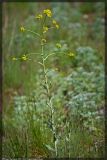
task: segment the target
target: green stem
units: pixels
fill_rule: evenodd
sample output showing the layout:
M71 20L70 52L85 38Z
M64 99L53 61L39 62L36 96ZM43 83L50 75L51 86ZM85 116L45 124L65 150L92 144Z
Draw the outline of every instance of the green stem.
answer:
M48 83L46 72L45 61L43 55L44 55L43 46L42 44L42 58L43 70L45 78L45 80L47 91L48 97L50 93Z
M45 60L50 56L55 54L56 53L52 53L50 54L46 57L43 59Z
M58 154L57 153L57 142L56 129L54 119L54 108L52 102L50 90L48 82L48 79L46 70L45 61L50 55L48 55L48 56L44 58L44 46L45 45L41 44L41 53L42 63L40 62L38 63L42 65L43 69L44 76L46 89L47 95L47 101L48 101L47 105L48 105L50 109L51 118L50 121L51 119L52 128L52 132L54 141L54 145L56 156L56 158ZM46 17L48 16L45 16L43 22L41 26L42 26L42 30L43 28L43 27L46 21ZM44 37L43 31L41 34L41 39L45 38Z
M41 53L42 59L42 63L44 75L46 88L48 99L48 105L50 109L51 114L51 118L52 130L54 142L54 144L56 156L56 158L58 154L57 149L57 142L56 129L54 119L54 108L52 103L51 94L50 96L50 91L48 83L48 77L47 79L46 69L44 55L44 49L43 45L41 45L41 49L42 55Z
M26 29L26 31L30 32L38 36L39 37L41 37L40 34L37 33L33 31Z

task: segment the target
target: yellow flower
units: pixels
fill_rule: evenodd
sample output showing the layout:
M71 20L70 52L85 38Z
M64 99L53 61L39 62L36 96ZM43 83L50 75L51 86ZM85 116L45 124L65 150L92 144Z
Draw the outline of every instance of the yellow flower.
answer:
M22 27L20 27L20 31L23 32L25 31L25 29L22 25Z
M20 58L25 61L28 59L26 55L24 55Z
M53 16L52 15L52 13L50 9L47 9L42 12L45 14L49 17Z
M53 25L55 25L56 28L59 29L59 25L57 24L56 20L54 20L52 21Z
M52 23L56 25L57 24L56 20L53 20Z
M67 54L69 55L67 56L74 57L75 55L75 54L71 52Z
M56 47L59 48L61 48L62 47L60 43L56 43Z
M15 57L12 58L13 62L14 61L18 59Z
M43 16L44 15L40 14L36 16L36 19L40 19L39 20L43 18Z
M54 26L58 29L59 29L59 25L57 24Z
M46 33L48 31L48 27L43 27L43 33Z

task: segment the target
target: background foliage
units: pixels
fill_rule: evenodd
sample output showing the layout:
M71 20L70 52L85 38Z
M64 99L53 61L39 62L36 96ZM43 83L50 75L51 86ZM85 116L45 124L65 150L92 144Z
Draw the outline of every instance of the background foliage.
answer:
M3 3L3 131L4 135L3 138L3 156L12 158L21 157L55 157L52 138L52 134L50 130L51 125L49 121L48 109L45 104L45 97L42 93L41 81L42 79L42 72L40 66L36 63L32 61L25 62L19 61L15 62L11 60L11 56L20 56L23 54L30 52L40 52L38 40L28 33L20 34L20 26L23 25L35 31L37 31L39 27L35 18L35 15L39 13L43 9L50 8L54 14L54 18L59 22L61 28L57 31L54 31L48 34L48 41L47 52L56 51L57 55L50 57L50 58L46 65L49 71L48 76L52 83L52 89L51 91L54 96L53 103L54 101L58 138L58 157L80 157L84 158L89 157L104 157L104 78L104 13L104 3L102 2L91 3L87 2L62 3L58 2L49 3L45 2L37 3L22 3L18 2L16 3L10 2L12 3ZM63 54L59 52L55 46L58 41L62 46L61 50ZM69 51L75 52L75 57L73 58L67 55ZM39 55L34 56L35 60L39 61Z

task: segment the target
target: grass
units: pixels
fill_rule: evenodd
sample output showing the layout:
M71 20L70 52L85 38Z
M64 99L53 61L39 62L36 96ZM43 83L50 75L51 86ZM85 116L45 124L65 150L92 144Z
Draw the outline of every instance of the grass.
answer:
M55 3L18 3L16 8L16 3L3 3L3 74L3 134L4 132L3 141L3 158L29 158L34 157L38 158L53 157L61 158L65 157L74 158L100 158L104 157L104 96L104 26L104 3L97 2L92 4L90 3L59 3L61 2ZM36 32L40 27L35 17L37 14L47 8L51 8L54 19L59 22L60 29L52 31L47 34L47 45L44 46L44 55L48 56L51 53L56 53L48 57L48 58L45 62L45 68L44 72L41 65L37 62L41 62L40 45L38 39L28 32L20 32L19 27L23 26ZM25 54L35 52L40 54L32 54L31 57L32 61L24 61L20 60L16 61L12 61L12 56L21 57ZM48 107L47 102L50 98L47 91L46 79L48 79L48 87L50 86L50 92L53 108L54 109ZM56 43L61 44L62 48L57 48ZM68 55L71 51L74 55L74 57ZM54 118L54 125L52 116L50 113L50 108ZM55 125L55 138L54 136L53 128ZM44 80L44 73L46 74Z

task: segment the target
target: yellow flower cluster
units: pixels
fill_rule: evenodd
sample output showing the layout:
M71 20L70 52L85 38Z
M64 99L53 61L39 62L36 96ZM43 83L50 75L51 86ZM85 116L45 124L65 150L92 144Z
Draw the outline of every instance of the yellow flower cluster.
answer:
M19 59L23 60L24 61L28 60L28 58L25 54L20 58L13 57L12 60L15 61Z
M46 33L47 32L49 28L46 26L44 27L43 28L43 33Z
M55 24L57 23L56 20L53 20L52 23Z
M43 18L43 15L44 13L47 17L51 17L52 15L52 13L50 9L46 9L44 10L43 10L43 14L37 14L39 15L35 16L37 17L35 18L39 20Z
M20 58L24 61L28 60L27 56L25 55L24 55Z
M26 31L25 30L25 29L22 25L20 28L21 33L22 32Z
M43 18L43 16L44 15L40 14L36 16L36 19L40 19L39 20Z
M56 47L59 48L61 48L62 47L60 43L56 43Z
M52 16L52 13L50 9L47 9L42 12L47 16L50 17Z
M59 29L59 25L57 24L55 25L57 29Z
M67 56L74 57L75 55L75 54L71 52L67 54L69 55Z
M43 14L42 14L38 14L36 17L36 19L40 20L43 19L43 15L44 14L48 17L52 17L52 11L50 9L46 9L44 10L43 10ZM56 21L56 20L53 19L52 22L53 26L58 29L59 29L59 25ZM43 33L46 33L48 31L48 27L44 27L43 31L44 29Z
M57 20L53 20L52 22L54 26L58 29L59 29L59 26L56 21Z
M18 59L15 57L13 57L12 60L15 61Z

